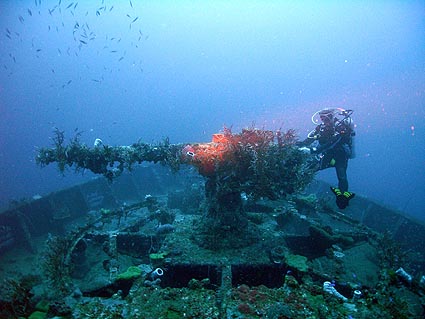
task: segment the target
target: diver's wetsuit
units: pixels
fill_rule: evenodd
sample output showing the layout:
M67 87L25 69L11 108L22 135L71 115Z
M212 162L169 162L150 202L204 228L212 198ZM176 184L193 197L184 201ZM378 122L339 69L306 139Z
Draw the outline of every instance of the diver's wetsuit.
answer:
M348 191L348 182L347 175L348 159L352 157L352 138L355 134L353 129L350 125L351 121L337 121L335 118L333 125L329 125L321 124L316 127L313 134L309 134L309 137L300 144L306 146L311 145L314 141L318 140L318 145L316 149L312 149L312 154L321 154L318 158L317 169L322 170L331 167L335 167L338 180L338 186L342 193L343 192Z
M336 144L334 148L327 151L323 152L323 156L320 160L319 167L320 170L325 169L331 167L335 167L336 173L338 180L338 188L343 192L348 191L347 166L348 168L348 158L346 150L344 150L343 145Z

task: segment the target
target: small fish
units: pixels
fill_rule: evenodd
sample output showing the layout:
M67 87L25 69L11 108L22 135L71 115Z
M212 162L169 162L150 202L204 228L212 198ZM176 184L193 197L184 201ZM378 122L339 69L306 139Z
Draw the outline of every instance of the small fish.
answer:
M138 19L138 17L137 17L134 19L133 20L131 23L133 23L137 21Z
M99 83L102 82L100 80L96 79L92 79L92 81Z
M113 10L114 6L111 6L111 9L110 7L109 12L111 12Z
M133 5L131 0L129 1L131 8L133 8Z
M79 41L83 44L87 45L86 44L88 43L85 41L80 39Z
M69 80L67 83L67 85L71 84L72 82L72 80Z
M100 16L100 13L98 9L96 12L96 16Z
M51 69L52 73L55 73L55 70L53 69Z
M118 61L121 61L125 58L123 57L124 56L120 57Z
M65 8L68 9L74 5L74 3L72 2Z
M78 1L74 6L73 10L74 9L75 10L78 4Z
M38 52L42 51L42 49L37 49L36 52Z
M9 29L7 28L6 27L6 31L10 36L11 33Z
M128 14L125 15L129 18L133 18Z
M6 33L6 37L9 37L7 38L12 39L10 35Z
M24 18L21 16L18 17L18 18L21 23L24 23Z
M27 9L29 15L32 16L32 11L29 9Z

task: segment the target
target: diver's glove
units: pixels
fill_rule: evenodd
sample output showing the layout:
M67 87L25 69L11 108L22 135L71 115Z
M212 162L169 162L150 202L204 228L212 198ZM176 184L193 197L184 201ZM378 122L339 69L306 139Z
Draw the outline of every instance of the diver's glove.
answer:
M314 148L304 147L300 147L302 148L298 148L298 150L305 154L311 154L316 152L316 148L312 147Z
M349 201L355 196L355 193L349 192L348 191L342 192L341 191L339 188L330 187L331 191L336 195L336 203L339 209L344 209L349 205Z

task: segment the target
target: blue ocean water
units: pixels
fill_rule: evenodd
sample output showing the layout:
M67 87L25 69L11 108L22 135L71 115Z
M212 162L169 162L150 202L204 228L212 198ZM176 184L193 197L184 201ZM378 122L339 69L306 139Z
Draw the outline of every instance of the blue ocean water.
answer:
M34 163L37 147L48 146L55 127L65 131L68 138L82 130L82 141L91 146L96 137L111 145L127 145L140 139L150 143L168 136L173 143L207 141L225 125L236 131L251 125L267 129L294 128L302 139L314 126L310 116L323 107L341 107L354 110L353 117L356 124L357 157L350 161L348 170L350 190L424 220L425 191L425 7L422 1L346 1L342 2L288 1L58 1L0 1L0 206L7 206L10 200L47 193L93 177L89 172L82 176L69 171L64 177L52 166L41 169ZM317 177L336 184L335 172L328 170L319 173Z

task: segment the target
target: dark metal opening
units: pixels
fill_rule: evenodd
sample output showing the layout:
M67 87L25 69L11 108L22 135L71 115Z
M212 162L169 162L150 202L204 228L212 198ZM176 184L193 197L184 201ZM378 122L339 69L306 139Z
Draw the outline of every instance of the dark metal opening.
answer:
M189 282L191 279L202 280L207 278L209 279L209 283L202 286L208 289L212 289L216 290L220 286L221 282L221 270L217 266L211 265L193 265L185 264L183 265L173 265L164 269L164 274L161 278L161 286L166 287L177 288L188 287Z
M232 285L237 286L243 284L250 286L256 286L263 285L269 288L277 288L283 286L284 277L288 269L284 265L280 264L274 265L236 265L232 266Z

